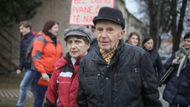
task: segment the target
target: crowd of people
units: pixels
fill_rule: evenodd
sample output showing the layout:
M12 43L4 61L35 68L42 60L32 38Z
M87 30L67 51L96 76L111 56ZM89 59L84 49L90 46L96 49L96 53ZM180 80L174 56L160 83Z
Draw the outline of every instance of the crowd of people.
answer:
M188 107L190 104L190 33L187 33L184 37L182 43L182 47L169 58L164 67L157 51L153 47L154 42L152 37L147 37L143 39L141 45L141 39L139 34L135 32L130 33L126 41L122 40L125 33L125 21L122 12L118 9L107 7L101 7L97 16L93 18L94 28L92 32L86 26L70 26L64 30L63 37L66 43L66 50L62 50L62 45L59 39L57 38L59 30L59 23L52 20L46 22L41 32L39 33L33 33L31 24L27 21L22 21L19 26L21 35L20 58L20 63L18 68L16 71L18 75L22 71L26 72L20 84L19 91L19 96L16 107L24 107L24 103L26 98L27 89L28 90L30 86L34 97L34 107L162 107L162 104L159 99L160 95L158 89L159 85L159 81L169 68L173 67L174 69L171 74L164 83L166 87L163 94L163 98L169 103L169 107ZM67 50L66 55L61 54Z

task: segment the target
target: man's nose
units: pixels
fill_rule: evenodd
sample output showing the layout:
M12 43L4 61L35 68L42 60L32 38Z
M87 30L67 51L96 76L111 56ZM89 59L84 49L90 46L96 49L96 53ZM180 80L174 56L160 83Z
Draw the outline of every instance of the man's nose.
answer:
M103 37L107 37L107 33L108 34L106 30L103 30L101 36Z

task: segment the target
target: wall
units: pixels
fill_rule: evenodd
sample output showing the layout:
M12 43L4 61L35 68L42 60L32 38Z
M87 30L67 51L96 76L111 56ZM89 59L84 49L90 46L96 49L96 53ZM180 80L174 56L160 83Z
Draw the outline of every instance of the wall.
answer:
M125 0L117 0L116 3L116 8L120 9L122 12L126 21L125 22L126 26L125 33L126 31L125 35L124 40L126 40L128 36L131 32L136 32L140 34L141 40L142 40L147 33L147 30L144 24L134 16L130 13L129 12L126 8L125 5Z
M71 0L42 0L42 5L37 9L37 13L34 18L33 18L30 20L32 24L33 28L33 31L41 31L45 22L48 20L55 20L59 22L60 24L60 29L58 38L60 38L63 44L63 49L65 50L65 44L63 41L63 36L62 34L65 28L69 26L69 22L70 10ZM5 56L7 58L6 60L16 65L18 64L19 57L20 34L19 36L18 24L14 26L9 28L6 28L6 30L0 30L0 33L4 35L5 36L1 36L0 41L0 49L2 50L0 53L1 54L3 54L2 58L0 58L0 63L4 63L6 61L2 60ZM138 20L128 12L128 11L125 7L125 1L123 0L116 0L115 3L115 7L121 10L123 14L126 21L126 30L125 28L126 34L124 38L125 39L126 39L128 34L133 31L140 32L138 33L142 34L142 30L140 29L144 29L144 27L143 23ZM9 65L6 68L11 65L5 63L5 65ZM64 52L65 55L65 51ZM0 67L1 69L1 65Z

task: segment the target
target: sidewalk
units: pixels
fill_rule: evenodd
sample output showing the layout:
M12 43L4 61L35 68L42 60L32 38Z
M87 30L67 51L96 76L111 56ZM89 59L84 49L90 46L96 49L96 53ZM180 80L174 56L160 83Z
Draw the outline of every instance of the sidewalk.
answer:
M161 86L163 87L159 87L160 99L160 100L163 105L163 107L169 107L168 103L165 101L164 101L162 97L163 91L165 87L166 86Z
M13 99L11 98L16 99L17 99L19 94L19 90L14 88L10 89L0 89L0 100L7 99ZM32 98L33 96L31 91L27 92L27 98Z
M20 75L16 75L16 73L10 73L12 74L7 75L9 74L5 75L0 75L0 100L12 98L15 99L17 99L19 94L19 85L24 73ZM27 94L27 98L32 98L33 96L31 91L29 89L29 92Z
M23 76L24 75L17 75L14 73L11 74L6 76L7 75L0 75L0 101L11 100L11 99L15 101L11 101L14 103L12 104L15 104L18 97L19 91L19 84ZM168 107L168 104L162 99L162 95L164 87L164 86L160 87L159 86L160 98L160 99L163 105L163 107ZM27 99L33 99L33 96L31 91L30 90L27 94ZM32 102L28 103L32 105L32 103L30 103ZM29 101L33 101L34 100L29 100ZM9 103L11 103L10 101ZM10 105L9 107L11 107ZM28 105L27 107L29 107Z

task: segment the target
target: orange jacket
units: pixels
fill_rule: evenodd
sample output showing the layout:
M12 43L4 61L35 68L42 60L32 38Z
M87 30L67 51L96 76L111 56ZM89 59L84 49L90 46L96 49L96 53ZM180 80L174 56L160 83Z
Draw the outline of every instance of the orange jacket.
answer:
M41 73L45 73L52 74L54 70L54 65L57 60L62 56L62 47L60 41L57 41L57 42L56 46L52 41L50 37L44 34L43 35L36 38L35 39L33 44L32 55L32 59L34 67L37 71Z

